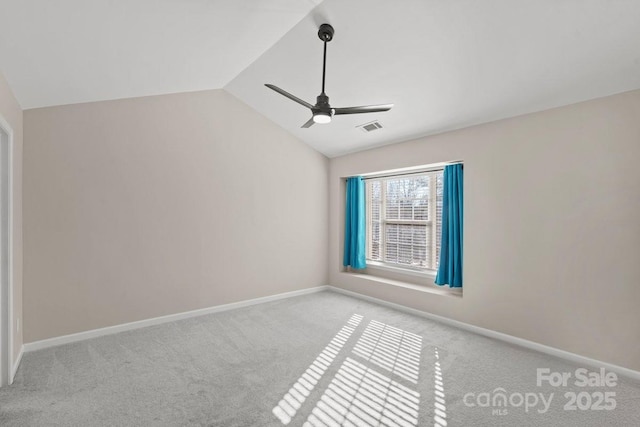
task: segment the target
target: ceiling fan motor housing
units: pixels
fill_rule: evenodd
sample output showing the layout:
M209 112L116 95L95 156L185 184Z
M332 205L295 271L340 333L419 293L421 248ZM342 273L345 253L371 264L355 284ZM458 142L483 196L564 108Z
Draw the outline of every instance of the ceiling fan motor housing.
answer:
M333 112L331 107L329 103L329 98L326 94L322 93L316 97L317 101L314 109L312 109L312 113L320 112L325 113L329 113L327 114L332 115Z

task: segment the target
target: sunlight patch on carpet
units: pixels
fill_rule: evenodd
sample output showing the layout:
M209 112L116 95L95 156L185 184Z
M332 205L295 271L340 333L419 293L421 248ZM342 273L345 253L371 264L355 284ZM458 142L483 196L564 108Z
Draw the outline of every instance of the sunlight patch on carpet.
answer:
M414 427L418 425L418 421L420 397L419 393L399 383L348 357L337 373L305 423L303 427L372 426L405 427Z
M291 420L329 367L344 345L361 322L363 316L354 313L349 320L334 337L296 382L272 411L275 416L285 425L289 424Z
M353 351L357 355L374 364L417 385L419 375L422 344L422 337L418 335L372 320L358 341Z
M438 348L435 349L434 378L434 395L435 400L434 417L434 427L447 427L446 414L446 405L443 378L439 358Z

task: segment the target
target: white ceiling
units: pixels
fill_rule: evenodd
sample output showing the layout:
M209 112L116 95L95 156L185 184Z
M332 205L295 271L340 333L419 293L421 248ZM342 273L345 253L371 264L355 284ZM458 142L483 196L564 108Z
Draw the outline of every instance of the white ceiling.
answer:
M0 68L11 86L23 109L82 102L221 88L275 43L318 4L321 0L89 0L0 0Z
M640 88L640 0L323 0L254 0L247 2L228 0L140 0L124 2L105 0L0 0L0 66L23 108L216 88L222 87L321 152L331 157L354 151ZM311 115L305 108L263 86L270 82L314 104L321 86L322 44L316 34L320 23L331 22L337 33L328 46L326 91L333 107L386 103L396 104L390 112L336 117L331 124L299 128ZM368 134L354 127L378 119L385 128Z

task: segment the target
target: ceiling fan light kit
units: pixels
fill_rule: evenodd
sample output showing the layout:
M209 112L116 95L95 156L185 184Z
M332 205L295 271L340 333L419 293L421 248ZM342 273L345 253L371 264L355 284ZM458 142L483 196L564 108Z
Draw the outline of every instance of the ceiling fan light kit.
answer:
M329 24L325 23L319 27L318 36L323 43L323 63L322 92L317 97L315 106L295 96L272 84L264 84L269 88L275 91L312 111L312 117L306 123L302 125L302 128L307 128L311 126L315 123L323 124L330 123L333 115L357 114L389 111L393 106L393 104L374 105L353 107L332 108L329 102L329 98L325 92L326 59L327 43L333 39L334 33L333 27Z
M312 117L312 118L315 123L322 124L330 123L331 121L331 116L329 113L321 112L316 112Z

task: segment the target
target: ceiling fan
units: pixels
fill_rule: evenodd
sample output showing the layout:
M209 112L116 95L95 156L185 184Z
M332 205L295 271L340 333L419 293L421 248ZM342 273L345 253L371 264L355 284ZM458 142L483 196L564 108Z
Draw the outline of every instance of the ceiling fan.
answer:
M308 128L315 123L325 124L331 121L333 115L356 114L365 113L382 112L390 110L394 104L389 104L349 107L332 108L329 102L329 98L325 93L325 80L327 43L332 40L334 33L333 27L329 24L325 23L319 27L318 36L324 45L322 87L322 92L317 98L315 106L299 98L272 84L264 84L269 88L294 101L310 109L313 117L300 127L304 128Z

